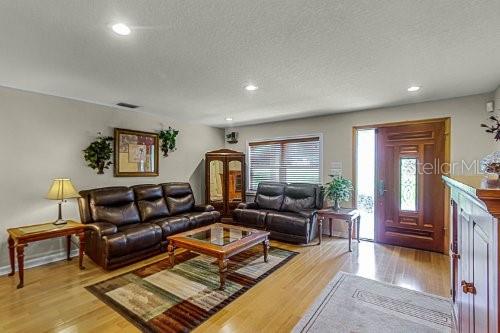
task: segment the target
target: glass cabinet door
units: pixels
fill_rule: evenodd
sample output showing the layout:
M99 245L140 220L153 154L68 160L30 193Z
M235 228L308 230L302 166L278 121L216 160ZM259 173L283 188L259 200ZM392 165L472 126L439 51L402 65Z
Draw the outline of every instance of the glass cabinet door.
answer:
M211 205L218 206L223 206L224 196L224 164L222 160L212 160L209 164L210 169L209 172L209 200Z
M234 203L238 203L242 202L242 194L244 190L243 187L243 181L242 162L238 160L230 160L228 163L228 204Z

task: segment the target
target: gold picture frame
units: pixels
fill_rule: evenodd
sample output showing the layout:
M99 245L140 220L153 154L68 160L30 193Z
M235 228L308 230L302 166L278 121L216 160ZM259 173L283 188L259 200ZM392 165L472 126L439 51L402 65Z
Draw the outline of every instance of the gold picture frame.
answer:
M132 130L119 128L114 128L114 177L152 177L159 176L159 136L155 133Z

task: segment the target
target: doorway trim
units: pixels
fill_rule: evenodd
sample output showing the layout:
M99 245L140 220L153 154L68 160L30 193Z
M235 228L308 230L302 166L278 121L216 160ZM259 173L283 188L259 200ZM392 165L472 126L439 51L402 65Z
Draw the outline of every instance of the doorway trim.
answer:
M444 137L445 135L445 152L444 163L450 163L451 159L451 117L443 117L439 118L435 118L415 120L384 123L380 123L369 125L358 125L352 127L352 170L353 194L351 203L353 207L357 208L357 204L356 200L357 196L357 135L358 130L369 129L376 129L380 127L388 127L404 125L411 125L434 122L444 122L445 130ZM443 253L448 254L449 253L450 225L450 211L449 207L450 199L449 187L445 187L444 198L444 236ZM450 175L446 171L443 175Z

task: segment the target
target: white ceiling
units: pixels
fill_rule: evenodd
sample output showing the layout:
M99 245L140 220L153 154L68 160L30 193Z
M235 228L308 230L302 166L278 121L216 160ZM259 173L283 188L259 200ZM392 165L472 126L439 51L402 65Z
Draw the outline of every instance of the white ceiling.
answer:
M304 0L131 0L127 1L25 0L1 0L0 5L0 85L110 105L121 101L141 105L143 111L221 127L341 112L460 96L491 91L500 83L500 0L366 0L362 1ZM126 37L115 35L108 27L115 22L125 22L133 28L132 34ZM254 83L261 88L255 92L247 92L242 87L247 83ZM405 91L410 85L422 85L422 90L416 94ZM235 120L229 124L224 119L229 116Z

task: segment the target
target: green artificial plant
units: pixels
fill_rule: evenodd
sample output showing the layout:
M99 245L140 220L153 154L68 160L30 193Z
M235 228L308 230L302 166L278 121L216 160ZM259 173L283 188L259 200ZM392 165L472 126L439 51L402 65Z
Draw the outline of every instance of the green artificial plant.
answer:
M169 151L173 151L177 149L176 144L176 138L179 133L179 130L176 130L170 127L166 130L161 130L159 134L159 137L161 141L161 146L160 146L163 153L164 157L167 157Z
M330 175L331 181L326 184L324 188L324 195L330 200L334 203L333 208L335 210L340 210L340 201L348 201L351 197L351 195L353 190L352 181L340 175Z
M95 170L98 170L97 174L104 174L104 169L109 169L110 165L112 164L111 159L113 150L112 148L111 141L113 141L113 138L109 136L104 136L99 132L96 140L89 145L85 150L83 150L84 155L84 159L87 163L88 166Z

